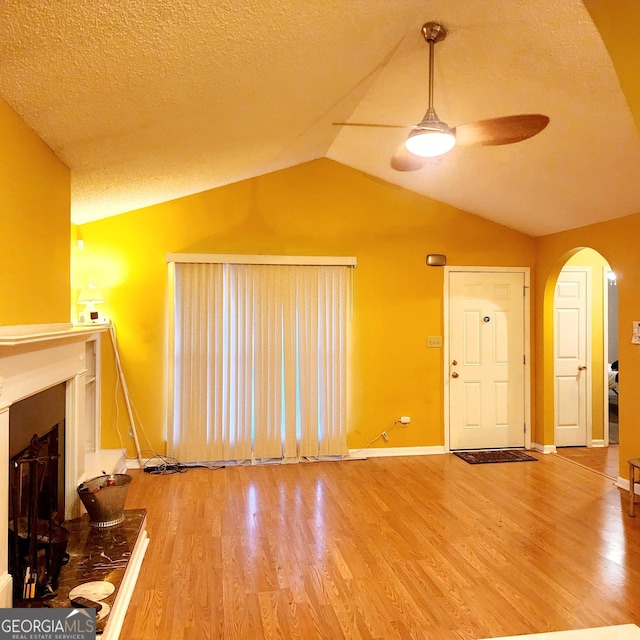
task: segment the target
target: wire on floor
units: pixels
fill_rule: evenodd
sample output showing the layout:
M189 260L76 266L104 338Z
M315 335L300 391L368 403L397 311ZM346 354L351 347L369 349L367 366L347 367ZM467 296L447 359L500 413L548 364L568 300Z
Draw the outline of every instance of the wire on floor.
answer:
M150 458L145 461L142 468L144 472L154 475L165 475L177 473L186 473L187 467L181 463L175 458L154 453L153 457Z

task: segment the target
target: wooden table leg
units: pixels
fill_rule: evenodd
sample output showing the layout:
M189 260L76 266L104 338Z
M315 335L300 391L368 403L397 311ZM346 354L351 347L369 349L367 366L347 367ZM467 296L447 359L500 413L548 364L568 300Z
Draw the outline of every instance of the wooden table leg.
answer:
M634 517L635 515L635 490L634 486L635 482L635 467L633 464L629 464L629 489L630 497L629 512L629 516Z

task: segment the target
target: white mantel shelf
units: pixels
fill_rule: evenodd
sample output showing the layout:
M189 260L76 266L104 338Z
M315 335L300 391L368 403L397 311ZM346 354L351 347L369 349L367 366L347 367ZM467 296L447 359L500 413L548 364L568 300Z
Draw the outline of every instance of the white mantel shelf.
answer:
M79 324L65 323L59 323L55 324L40 324L5 326L0 326L0 347L5 346L7 347L52 340L79 337L84 337L97 332L107 330L109 325L102 323Z

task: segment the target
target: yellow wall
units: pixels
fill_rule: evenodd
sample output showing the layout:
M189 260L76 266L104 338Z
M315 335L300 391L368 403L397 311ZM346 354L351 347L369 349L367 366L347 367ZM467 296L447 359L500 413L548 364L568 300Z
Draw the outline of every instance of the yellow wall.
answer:
M106 301L103 309L116 325L127 382L148 438L140 433L141 445L164 453L164 387L163 374L166 278L166 252L257 253L299 255L355 255L359 262L354 274L354 316L351 326L351 377L349 381L348 440L350 448L362 447L402 415L412 416L411 427L393 430L389 443L379 442L384 447L443 445L443 351L426 347L426 336L442 335L443 269L425 266L427 253L446 253L449 265L533 266L534 240L528 236L372 178L325 158L267 175L82 226L80 230L85 244L80 279L93 279L102 289ZM103 446L119 446L114 427L113 380L104 380ZM125 440L127 422L121 406L119 426ZM106 351L104 360L108 367L113 357Z
M548 282L554 282L563 264L577 248L590 247L599 252L607 261L616 274L618 287L620 387L619 412L621 475L627 477L625 460L640 454L640 419L635 409L640 401L640 346L630 344L632 320L640 320L640 278L640 255L638 251L637 238L640 233L640 214L630 216L536 239L536 299L544 302L536 305L536 334L535 347L537 356L535 373L536 385L536 418L535 433L538 442L553 443L553 301Z
M0 235L0 272L2 279L2 302L0 306L0 325L69 322L69 295L70 179L68 169L41 140L16 114L6 103L0 100L0 221L2 231Z
M640 4L635 0L582 0L601 35L615 69L623 92L636 122L636 127L640 130L640 84L637 80L640 76L640 39L638 35L640 31Z

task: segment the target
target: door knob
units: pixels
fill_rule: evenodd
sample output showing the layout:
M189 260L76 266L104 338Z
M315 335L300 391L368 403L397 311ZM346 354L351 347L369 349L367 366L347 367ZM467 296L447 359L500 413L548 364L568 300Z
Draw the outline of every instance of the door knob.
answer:
M451 364L454 366L455 366L459 363L456 362L458 361L454 359Z
M458 378L459 376L459 374L458 373L454 371L451 375L453 379L454 378Z
M587 369L587 366L585 365L579 365L578 368L579 371L582 371Z

